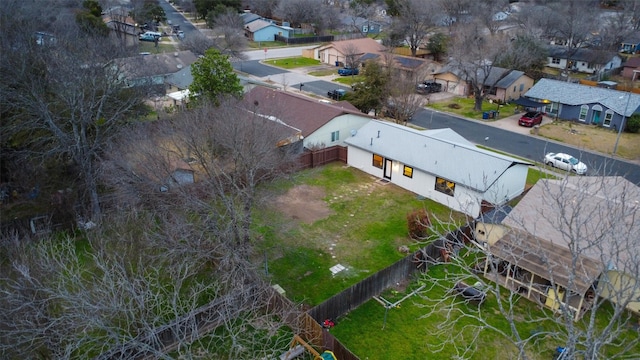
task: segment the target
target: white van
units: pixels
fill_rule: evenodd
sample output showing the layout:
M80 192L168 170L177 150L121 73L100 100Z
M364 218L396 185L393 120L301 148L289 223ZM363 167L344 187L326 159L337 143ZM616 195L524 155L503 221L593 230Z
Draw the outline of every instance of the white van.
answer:
M159 32L147 31L146 32L140 35L140 37L146 37L144 38L150 37L159 38L163 35Z

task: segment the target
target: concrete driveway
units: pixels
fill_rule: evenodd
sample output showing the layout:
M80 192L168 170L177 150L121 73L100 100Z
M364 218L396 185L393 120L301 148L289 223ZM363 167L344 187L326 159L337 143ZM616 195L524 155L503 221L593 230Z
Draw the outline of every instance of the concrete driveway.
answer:
M523 113L518 113L520 114L515 114L508 117L497 120L477 120L489 126L500 128L504 130L519 133L525 135L535 135L535 128L531 128L518 125L518 121ZM544 116L541 125L545 125L554 121L551 117Z

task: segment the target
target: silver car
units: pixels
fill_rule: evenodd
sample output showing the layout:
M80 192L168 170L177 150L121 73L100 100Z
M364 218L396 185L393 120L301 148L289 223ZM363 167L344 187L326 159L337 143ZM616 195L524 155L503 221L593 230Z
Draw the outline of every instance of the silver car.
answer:
M545 155L544 162L546 165L573 172L577 174L582 175L586 174L587 170L587 166L574 157L568 154L562 153L549 153Z

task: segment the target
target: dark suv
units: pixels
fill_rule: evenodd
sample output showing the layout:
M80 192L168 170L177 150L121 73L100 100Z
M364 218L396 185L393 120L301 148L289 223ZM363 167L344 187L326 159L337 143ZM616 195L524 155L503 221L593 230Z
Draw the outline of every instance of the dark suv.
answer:
M543 117L541 112L534 111L530 111L526 113L519 119L519 125L524 126L531 127L535 125L540 125L542 122Z
M432 81L424 81L424 82L417 85L416 91L420 93L434 93L441 92L442 90L442 84Z

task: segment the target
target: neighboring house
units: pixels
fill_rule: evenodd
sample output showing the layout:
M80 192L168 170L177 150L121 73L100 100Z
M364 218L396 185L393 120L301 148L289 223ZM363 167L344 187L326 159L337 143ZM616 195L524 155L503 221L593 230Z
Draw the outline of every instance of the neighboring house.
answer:
M614 302L620 302L636 314L640 313L640 281L638 263L639 258L637 236L640 232L640 222L637 221L640 209L640 188L622 177L581 177L569 176L559 180L542 179L531 189L505 217L501 224L489 224L482 222L475 227L478 240L487 242L489 252L497 258L508 262L507 270L500 279L504 285L535 301L554 309L559 309L561 304L566 305L575 314L574 319L579 319L590 306L596 295ZM566 266L575 262L575 267Z
M393 55L393 68L400 71L404 77L416 79L418 82L430 79L432 74L441 68L440 64L433 61L417 57Z
M432 75L435 82L442 84L443 91L451 93L460 96L466 96L470 94L470 87L466 80L461 76L461 72L457 69L448 65L443 67Z
M480 80L484 79L484 90L487 94L486 98L498 101L505 102L520 98L533 86L534 80L523 72L518 70L513 70L492 66L488 77L480 72L476 78ZM460 96L465 96L470 95L472 87L465 77L464 72L454 66L448 65L433 74L435 81L442 84L444 91L450 92ZM477 70L484 72L482 67Z
M348 146L348 164L353 167L447 206L454 210L475 217L479 214L483 203L501 205L520 195L524 191L528 169L531 164L521 160L479 148L450 129L426 130L421 131L400 125L373 119L344 141Z
M276 35L288 38L293 37L293 28L286 26L279 26L271 21L262 19L257 19L245 25L245 36L252 41L274 41Z
M346 30L351 32L355 30L364 34L379 34L382 30L385 25L381 22L374 20L363 18L361 17L347 16L341 19L341 24Z
M631 54L634 54L640 51L640 31L634 31L622 40L620 45L619 52Z
M138 55L133 57L116 59L114 62L116 66L121 73L121 79L127 87L144 86L154 86L160 93L166 93L165 82L168 77L190 66L198 58L189 50L172 53L166 53L143 55Z
M371 38L366 37L364 38L349 40L335 41L326 45L322 45L317 48L318 59L323 63L327 64L336 65L339 63L344 63L348 55L359 58L366 54L376 54L380 55L386 51L386 48L375 40Z
M640 57L633 57L628 60L622 65L623 69L620 75L624 78L632 80L630 81L640 80Z
M550 115L560 119L577 121L590 124L594 124L615 129L619 129L623 121L637 112L640 105L640 95L611 89L589 86L542 78L524 95L529 98L546 104L543 111Z
M492 67L489 75L485 81L484 85L485 89L488 93L487 98L498 101L507 102L521 97L533 86L534 80L523 72L518 70L510 70L498 67Z
M303 141L303 146L308 149L338 145L345 146L344 140L374 117L362 113L350 103L344 101L331 104L321 102L316 99L308 98L297 94L260 86L256 86L245 94L244 99L254 105L258 114L271 117L279 122L300 130Z
M259 15L254 13L246 12L244 12L239 15L241 18L243 22L244 27L245 26L254 21L263 18Z
M548 47L547 67L592 74L601 73L607 70L615 69L620 67L623 59L617 54L610 52L585 48L581 48L569 50L568 47L552 45Z

